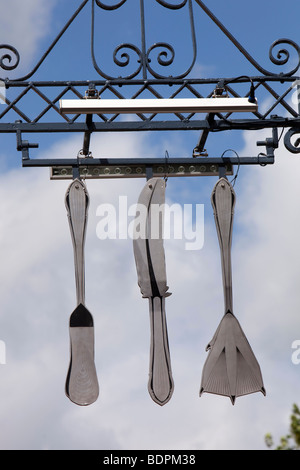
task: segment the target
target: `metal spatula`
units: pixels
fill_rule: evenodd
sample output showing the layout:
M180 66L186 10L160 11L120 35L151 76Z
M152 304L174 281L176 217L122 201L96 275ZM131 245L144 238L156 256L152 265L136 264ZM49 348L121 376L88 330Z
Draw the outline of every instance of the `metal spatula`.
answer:
M235 199L235 194L232 186L226 178L220 178L214 187L211 199L220 246L224 295L225 313L213 338L206 348L209 353L203 369L200 395L204 392L228 396L234 405L236 397L260 391L265 395L265 391L260 368L249 343L238 321L233 313L231 255L232 230Z
M67 191L65 199L74 252L75 275L77 300L77 306L71 315L69 323L70 345L70 362L66 382L65 390L67 395L71 401L79 405L89 405L96 401L99 393L99 389L94 359L94 327L93 318L91 314L85 306L84 249L87 218L87 214L89 203L89 196L86 188L83 182L78 179L74 179Z

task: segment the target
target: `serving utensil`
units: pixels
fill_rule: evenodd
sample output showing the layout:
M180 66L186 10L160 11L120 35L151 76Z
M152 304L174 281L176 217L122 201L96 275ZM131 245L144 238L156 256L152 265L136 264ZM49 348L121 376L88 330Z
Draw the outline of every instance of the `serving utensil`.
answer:
M133 246L138 278L138 282L143 298L149 298L150 328L150 356L148 389L151 397L158 405L164 405L170 400L174 387L172 375L165 307L165 298L170 295L167 284L164 248L163 243L163 221L161 216L165 199L165 181L159 178L151 178L147 182L142 191L138 200L135 222Z
M99 388L94 358L94 326L93 317L85 305L85 284L84 261L84 248L89 200L89 196L85 184L76 177L69 187L66 193L65 200L73 246L74 254L75 276L76 284L77 306L70 317L69 324L70 346L70 361L65 388L66 394L71 401L79 405L89 405L96 401L99 394Z
M211 199L220 246L223 284L225 313L215 334L206 349L209 353L204 366L202 376L200 395L205 392L228 396L234 405L236 397L260 391L265 395L266 394L259 364L238 321L233 312L231 253L232 234L234 210L236 198L234 190L227 178L223 177L218 180L213 190Z

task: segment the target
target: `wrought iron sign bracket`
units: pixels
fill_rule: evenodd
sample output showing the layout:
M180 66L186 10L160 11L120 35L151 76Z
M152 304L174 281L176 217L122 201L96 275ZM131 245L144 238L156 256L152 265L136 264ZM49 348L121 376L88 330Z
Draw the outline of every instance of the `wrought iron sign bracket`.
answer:
M233 311L231 260L231 247L236 196L231 183L226 177L233 174L233 167L243 165L272 165L275 161L275 150L279 148L278 128L286 131L283 142L289 153L300 154L300 61L300 46L290 39L279 39L271 45L268 56L273 66L284 67L286 71L277 73L261 65L240 43L201 0L140 0L134 3L140 14L134 12L139 32L130 36L133 42L119 43L120 31L112 18L112 25L104 24L123 9L132 8L133 2L124 0L81 0L81 3L32 70L21 77L0 79L7 94L0 89L0 134L16 134L17 151L22 153L22 168L49 167L51 180L73 180L69 186L65 198L74 252L77 306L70 318L71 356L65 391L70 400L80 405L90 404L98 398L98 386L94 361L94 320L85 305L84 246L89 198L84 179L125 178L145 178L147 182L138 200L147 208L144 213L138 207L134 227L139 236L134 237L134 252L141 293L148 299L151 319L151 357L148 389L153 400L162 406L171 398L173 387L165 314L165 299L168 295L164 255L162 217L154 220L154 205L164 206L166 179L172 177L217 176L218 180L212 192L211 199L220 246L224 296L224 314L214 336L207 347L209 354L203 370L200 395L205 392L229 396L233 404L236 397L260 391L265 394L260 368ZM189 156L153 158L143 155L139 158L93 157L91 150L91 137L93 133L147 132L145 131L195 131L200 133L198 142ZM250 70L255 74L227 77L201 78L195 66L198 53L194 12L195 8L227 38L226 42L245 62L244 70ZM43 74L41 66L87 5L91 5L90 56L76 57L74 77L83 73L92 80L40 80ZM231 131L255 131L269 129L272 136L256 143L266 150L250 156L240 156L232 149L225 150L222 155L211 157L207 149L208 137L217 133ZM29 150L40 146L22 138L25 133L35 134L76 133L83 136L82 148L77 155L58 158L30 158ZM163 30L155 27L151 33L154 43L148 47L150 39L146 41L147 21L152 7L156 8L154 15L156 21L175 11L184 13L180 28L187 24L189 34L178 29L176 37L184 34L191 47L176 48L159 37ZM21 56L14 46L0 43L0 70L14 74L19 65ZM107 42L98 50L103 31L108 31ZM157 222L159 237L151 236ZM110 55L111 39L118 44ZM79 32L89 32L85 22ZM214 41L206 41L205 48L212 46ZM218 52L224 43L217 41ZM68 59L68 66L72 67L73 61ZM56 67L51 67L51 73L56 73ZM296 92L296 103L291 97ZM236 68L230 64L230 73ZM123 119L124 112L131 117ZM180 61L180 49L184 51ZM215 57L214 50L208 56Z
M147 49L147 18L144 0L140 0L140 25L137 44L120 42L110 57L109 44L101 48L101 54L97 49L100 39L101 21L114 21L114 13L128 7L130 2L124 0L107 5L105 0L83 0L32 70L24 75L16 78L0 78L7 92L0 110L0 134L17 133L17 148L22 151L23 161L29 158L29 149L37 146L21 139L21 133L84 133L81 155L90 157L90 138L93 132L196 131L200 132L199 141L192 152L194 157L208 157L207 138L214 133L235 130L285 129L284 145L292 153L300 153L299 139L293 144L290 140L300 132L300 105L294 107L290 99L292 94L299 94L300 47L292 40L284 38L273 42L269 51L269 59L276 67L285 67L285 71L275 72L261 65L231 33L202 0L184 0L173 4L163 0L153 0L153 7L159 8L162 15L173 11L182 12L187 22L184 26L191 45L189 64L183 71L177 61L180 54L176 54L173 45L159 40ZM259 103L266 98L265 109L247 113L246 117L236 117L236 113L208 112L205 118L195 112L185 113L174 110L161 120L159 112L148 113L138 112L125 121L117 114L94 113L83 120L81 114L71 115L59 110L59 101L67 99L86 100L93 99L138 100L150 97L151 101L204 98L247 99L253 102L258 95ZM58 46L61 39L90 4L91 8L91 61L85 74L91 75L91 80L45 80L37 79L41 66ZM255 70L256 75L241 75L229 77L197 78L194 67L196 63L198 49L195 22L195 9L212 22L246 61L246 69ZM0 70L14 74L20 63L20 54L13 45L0 44ZM266 155L273 155L275 147L270 142L266 142ZM108 72L101 63L105 54L106 65L117 70ZM30 101L30 110L28 110L28 97ZM15 120L10 122L14 114Z

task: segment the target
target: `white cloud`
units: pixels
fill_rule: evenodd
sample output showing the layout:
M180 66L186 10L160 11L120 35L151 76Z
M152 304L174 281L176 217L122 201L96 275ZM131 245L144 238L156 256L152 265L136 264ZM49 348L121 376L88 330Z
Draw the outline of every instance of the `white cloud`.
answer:
M39 43L51 30L51 14L56 4L56 0L47 1L35 0L26 0L26 2L19 0L11 0L5 2L5 6L2 5L0 19L1 43L10 45L16 48L20 54L21 60L18 72L22 69L23 73L27 67L32 61L36 54ZM3 76L3 71L1 75Z
M80 408L70 402L64 395L64 385L69 359L68 318L75 306L75 289L72 248L64 203L68 181L50 181L48 170L36 169L13 170L1 176L0 192L1 236L0 246L1 254L0 288L1 308L1 338L7 344L7 364L0 366L0 394L1 400L0 417L5 433L0 443L3 449L203 449L247 449L264 448L263 436L268 430L278 435L287 427L290 407L298 398L299 383L297 366L291 363L291 343L297 336L297 319L300 300L297 287L300 262L297 246L299 223L297 216L298 198L297 172L298 160L281 147L275 167L242 168L235 187L237 198L233 252L234 308L261 366L268 397L258 394L239 398L233 408L228 398L206 394L199 398L201 375L206 356L205 348L218 325L223 313L223 299L219 249L209 203L205 207L205 243L203 249L195 252L184 250L184 240L165 240L168 284L173 295L165 300L175 389L171 401L162 408L153 403L147 392L149 340L148 301L142 298L138 287L131 240L99 240L96 235L96 210L99 204L109 202L117 205L119 195L127 195L129 205L135 203L144 184L143 180L100 180L86 181L91 200L86 243L86 301L95 321L96 361L100 386L100 397L92 407ZM149 143L146 136L123 134L122 139L122 155L133 157L144 155ZM73 155L80 149L81 139L72 137L38 156ZM102 155L116 155L121 142L113 136L98 136L93 139L93 148L100 149ZM167 195L171 202L190 195L189 182L181 182L179 195L170 177L167 188ZM246 137L244 154L255 153L256 136ZM210 193L206 200L199 190L199 202L209 200Z

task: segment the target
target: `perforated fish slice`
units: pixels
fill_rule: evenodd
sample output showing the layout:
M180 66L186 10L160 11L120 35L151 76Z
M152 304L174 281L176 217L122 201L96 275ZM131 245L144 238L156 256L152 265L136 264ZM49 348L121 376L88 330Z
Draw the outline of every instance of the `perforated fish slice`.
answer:
M165 256L163 242L163 223L162 212L165 199L165 181L158 178L151 178L144 187L139 197L136 214L133 246L138 278L138 283L143 297L149 299L150 326L150 352L148 388L151 398L160 405L166 404L172 396L174 385L172 376L165 307L165 297L169 296L166 278Z
M65 388L66 394L72 402L83 406L91 404L96 401L99 394L99 388L94 358L94 326L93 317L85 305L85 284L84 261L84 248L88 208L89 204L89 196L86 188L83 182L78 179L74 179L67 191L65 199L74 252L75 277L76 283L77 306L70 317L69 323L70 345L70 361Z
M249 343L233 311L231 253L231 249L234 209L236 197L232 186L226 178L220 178L213 189L211 201L213 207L216 226L220 247L223 283L225 313L212 339L207 347L209 353L203 369L200 395L205 392L221 395L228 396L234 405L236 397L257 392L265 393L260 367Z

